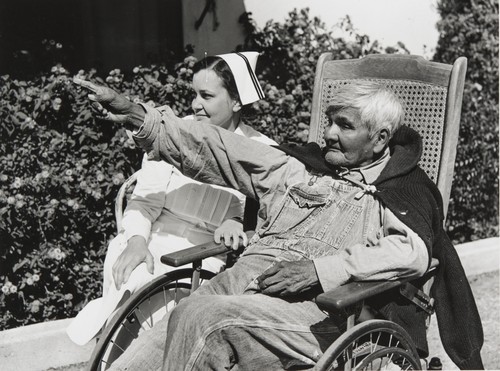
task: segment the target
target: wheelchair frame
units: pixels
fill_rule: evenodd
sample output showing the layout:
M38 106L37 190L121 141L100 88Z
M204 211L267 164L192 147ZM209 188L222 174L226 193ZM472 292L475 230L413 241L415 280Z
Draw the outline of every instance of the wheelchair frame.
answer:
M404 124L416 129L423 136L424 152L419 164L438 187L443 198L445 216L450 195L460 118L460 114L467 61L464 57L458 58L453 65L426 61L421 57L409 55L372 55L356 60L333 61L331 53L325 53L318 59L314 88L309 140L323 144L322 134L327 124L327 118L324 113L329 99L338 87L360 79L379 81L395 92L404 103L406 115ZM314 370L327 370L380 369L391 363L397 365L402 369L421 369L422 364L411 338L403 328L390 321L369 319L363 320L361 310L364 300L391 289L398 288L403 295L429 314L433 314L433 300L429 295L433 274L439 263L433 258L430 269L425 276L430 281L420 290L405 280L361 282L352 282L318 296L316 302L321 309L331 312L347 314L347 330L324 353ZM130 317L138 303L147 300L149 294L181 280L191 279L194 284L183 282L185 289L195 290L200 280L211 278L201 268L201 259L228 251L223 244L208 243L163 256L161 262L176 267L193 262L193 269L173 271L158 279L132 296L109 324L101 337L91 358L90 369L95 370L102 366L102 348L110 344L115 330ZM120 189L116 204L116 216L118 229L121 224L124 196L137 177L135 173Z

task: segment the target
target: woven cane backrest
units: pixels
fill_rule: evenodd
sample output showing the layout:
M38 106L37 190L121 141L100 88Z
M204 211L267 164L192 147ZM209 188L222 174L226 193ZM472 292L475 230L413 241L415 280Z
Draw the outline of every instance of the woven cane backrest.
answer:
M339 88L354 81L365 80L378 82L393 91L403 104L405 111L404 124L419 132L423 140L423 152L419 165L437 185L441 192L446 212L451 186L458 134L461 104L466 64L465 58L459 58L454 66L428 61L416 56L392 55L372 55L361 59L337 61L331 60L331 54L326 53L321 56L317 66L309 138L309 142L314 141L324 146L323 132L329 123L325 113L331 99Z
M403 102L405 109L405 115L404 124L418 131L421 135L423 139L424 151L419 165L436 184L439 171L439 165L441 157L441 148L443 137L445 111L447 92L446 88L433 86L429 84L399 80L375 79L358 79L377 82L385 86L395 92L399 99ZM324 80L322 89L320 127L322 132L328 124L328 120L324 112L335 92L339 88L344 85L352 83L354 80L329 80ZM324 146L324 139L320 137L318 139L321 146Z

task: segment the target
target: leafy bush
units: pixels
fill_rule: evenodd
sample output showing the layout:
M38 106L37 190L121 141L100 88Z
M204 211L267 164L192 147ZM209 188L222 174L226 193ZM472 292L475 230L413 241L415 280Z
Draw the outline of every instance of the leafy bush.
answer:
M468 0L441 0L437 5L442 18L438 25L440 37L434 59L446 63L451 63L460 56L467 56L468 62L462 109L461 122L454 179L448 215L448 233L454 240L462 242L498 235L498 206L499 202L498 185L499 156L498 149L498 133L499 115L498 106L499 92L498 37L499 33L498 16L498 0L491 1L483 0L474 1Z
M110 124L96 123L92 117L86 93L72 84L69 72L59 65L31 81L20 81L7 76L0 77L0 139L0 267L0 329L53 319L74 316L87 301L100 295L102 265L108 242L116 233L114 219L114 198L121 183L135 170L139 168L142 155L123 130ZM349 36L335 39L318 18L310 18L307 10L291 12L284 23L268 23L260 30L246 14L240 20L249 35L240 49L261 51L258 74L266 95L266 100L254 103L248 113L248 120L256 128L279 142L303 142L307 140L315 66L319 55L326 51L333 52L335 59L357 58L372 53L408 53L403 44L384 49L377 42L355 32L347 17L342 26ZM178 56L178 60L161 66L137 67L128 73L113 69L104 79L99 78L96 71L78 71L79 77L105 84L123 93L132 100L139 100L154 105L169 104L180 117L189 114L191 99L190 85L195 57Z
M345 38L333 37L319 17L310 18L308 9L291 11L284 23L268 22L262 30L258 28L248 14L244 14L240 20L247 32L247 38L241 48L245 50L258 50L260 54L257 72L267 98L254 104L257 115L249 121L257 129L273 138L279 143L307 142L316 64L320 55L325 52L331 52L334 59L351 59L377 53L408 53L403 44L392 47L382 48L377 41L371 42L368 36L358 34L347 16L339 26L347 36Z
M124 130L111 124L96 123L93 118L86 94L71 82L68 72L62 66L55 66L51 72L34 81L19 81L5 76L1 77L0 141L0 238L1 242L0 269L0 328L8 328L44 320L74 316L83 304L100 293L102 265L108 241L115 235L114 210L114 199L120 186L126 178L139 168L142 156ZM191 57L178 64L172 75L163 67L135 68L129 80L118 70L111 71L105 82L97 77L95 71L77 73L79 77L104 83L124 93L131 99L157 104L167 101L179 115L185 115L191 102L189 84L195 59Z

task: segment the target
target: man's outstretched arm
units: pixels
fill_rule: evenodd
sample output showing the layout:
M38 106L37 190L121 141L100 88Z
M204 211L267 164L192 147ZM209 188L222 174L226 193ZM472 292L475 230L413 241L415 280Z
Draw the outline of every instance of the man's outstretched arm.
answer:
M141 105L132 102L108 87L96 85L88 81L77 78L73 78L73 82L78 85L88 90L91 93L87 96L92 102L92 106L95 115L99 118L110 121L124 124L133 130L139 129L144 121L145 112Z
M92 102L94 113L98 118L126 125L135 132L133 137L137 145L146 151L149 159L164 160L178 168L185 175L205 183L230 187L238 190L249 197L258 199L265 194L270 198L279 198L286 189L287 185L283 180L293 182L304 177L305 167L296 160L277 149L218 127L181 119L167 106L156 108L133 103L110 88L101 86L76 78L75 83L89 90L89 98ZM288 166L291 161L295 166ZM268 204L273 204L271 199Z

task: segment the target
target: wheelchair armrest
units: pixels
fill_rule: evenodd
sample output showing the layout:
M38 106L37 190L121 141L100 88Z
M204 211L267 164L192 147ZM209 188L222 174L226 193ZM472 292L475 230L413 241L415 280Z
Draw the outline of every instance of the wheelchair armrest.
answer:
M161 256L161 262L170 266L177 267L187 264L193 263L195 261L200 260L217 255L229 252L231 249L226 247L223 242L218 244L213 241L198 245Z
M334 289L321 294L316 297L316 302L320 309L330 311L336 311L346 308L362 301L363 300L386 291L393 288L398 287L411 280L408 279L401 279L397 280L369 281L351 282ZM424 276L435 269L438 265L439 261L433 258L428 271Z
M376 295L393 288L401 285L403 280L396 280L394 281L373 281L351 282L321 294L316 297L316 302L320 309L330 311L339 311L355 304L374 295Z
M226 247L224 243L220 243L218 244L212 241L198 245L161 256L161 262L169 266L178 267L183 265L192 263L196 261L200 261L206 258L234 251L230 248ZM255 231L247 231L246 234L249 240L253 235ZM240 238L238 252L240 252L243 248L242 240Z

